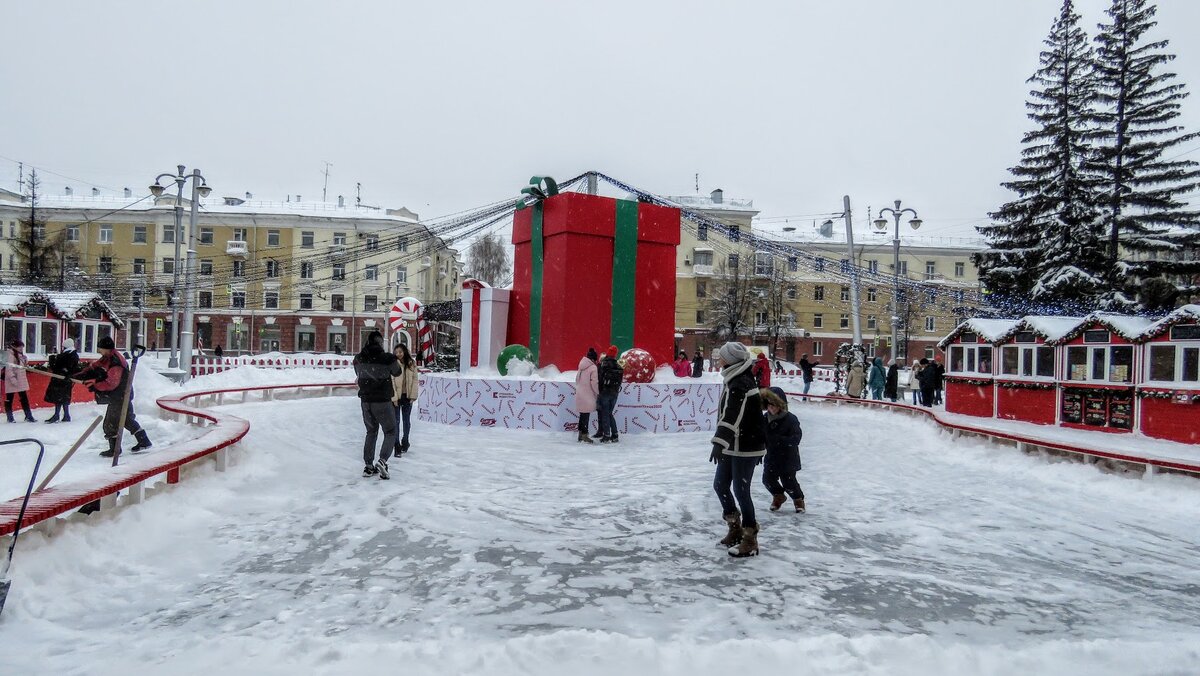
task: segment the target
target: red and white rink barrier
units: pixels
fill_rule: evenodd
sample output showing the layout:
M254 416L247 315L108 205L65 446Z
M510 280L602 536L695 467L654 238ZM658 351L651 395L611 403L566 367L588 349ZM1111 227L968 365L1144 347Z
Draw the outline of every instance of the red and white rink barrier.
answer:
M353 356L347 355L287 355L277 356L200 357L192 359L191 376L198 376L218 373L244 366L272 369L312 368L333 370L352 367Z

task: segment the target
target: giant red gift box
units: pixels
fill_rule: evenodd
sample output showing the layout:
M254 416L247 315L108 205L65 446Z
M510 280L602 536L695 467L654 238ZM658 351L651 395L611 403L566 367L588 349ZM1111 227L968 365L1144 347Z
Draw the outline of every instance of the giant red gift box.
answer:
M660 365L673 358L676 279L676 248L680 240L680 213L678 209L581 193L563 193L546 198L532 207L516 211L514 221L515 268L508 326L508 343L528 345L537 357L539 366L554 365L561 370L574 370L589 346L601 353L612 343L622 351L634 347L646 349ZM541 223L541 283L536 285L538 247L535 238L538 219ZM540 320L535 322L532 315L538 314L540 293Z

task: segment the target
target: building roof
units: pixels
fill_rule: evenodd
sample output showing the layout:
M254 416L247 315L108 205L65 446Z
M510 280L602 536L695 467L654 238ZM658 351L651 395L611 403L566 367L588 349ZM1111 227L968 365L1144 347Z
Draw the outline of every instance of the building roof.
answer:
M29 303L46 303L49 311L61 319L76 319L82 310L93 307L109 315L115 325L121 327L123 323L119 316L105 300L96 293L84 291L48 291L36 286L19 285L0 287L0 314L7 316L20 311Z
M753 230L756 236L779 243L818 244L846 247L845 227L843 221L835 221L833 227L824 234L819 226L809 225L792 226L775 222L768 224L753 223ZM902 234L900 238L901 254L908 248L939 248L978 251L986 248L985 239L973 237L945 237ZM893 232L879 233L867 227L854 227L855 246L893 246ZM783 229L795 227L790 232Z
M990 343L997 344L1006 340L1019 331L1029 330L1039 334L1051 345L1067 342L1082 334L1089 326L1099 323L1131 342L1142 342L1161 334L1174 325L1183 322L1200 321L1200 305L1184 305L1161 319L1139 316L1100 312L1095 312L1083 317L1028 316L1018 320L970 319L960 324L937 344L942 350L961 334L968 331L977 333Z
M1200 305L1191 304L1182 306L1144 329L1142 333L1142 339L1145 340L1156 337L1167 331L1172 326L1179 323L1193 321L1200 322Z
M971 318L961 323L948 335L938 343L939 349L943 349L962 333L971 332L983 337L988 343L997 343L1005 339L1020 322L1020 320L1004 319L991 319Z

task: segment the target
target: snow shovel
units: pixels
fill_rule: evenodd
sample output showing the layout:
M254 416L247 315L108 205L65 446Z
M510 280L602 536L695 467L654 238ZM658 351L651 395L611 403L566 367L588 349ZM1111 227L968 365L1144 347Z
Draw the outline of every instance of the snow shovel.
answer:
M25 512L43 459L45 450L44 446L39 440L29 438L0 441L0 445L8 445L22 443L35 443L39 448L39 452L32 475L18 514L7 557L0 569L0 613L2 613L7 596L11 586L11 582L8 578L8 572L11 566L15 548Z
M120 414L112 463L112 467L116 467L120 456L122 452L121 445L134 383L134 378L139 359L144 355L146 348L140 345L134 345L131 351L132 358L126 387L122 396Z

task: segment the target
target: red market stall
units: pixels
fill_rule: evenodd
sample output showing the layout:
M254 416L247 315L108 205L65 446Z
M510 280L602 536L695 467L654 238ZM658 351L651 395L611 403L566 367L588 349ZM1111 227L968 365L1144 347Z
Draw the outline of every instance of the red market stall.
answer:
M961 324L948 336L939 343L939 348L947 353L947 364L944 387L945 408L949 412L990 418L995 415L994 343L1004 338L1016 324L1017 320L970 319Z
M1060 353L1060 371L1059 422L1061 426L1112 432L1131 432L1135 427L1135 381L1141 350L1137 344L1143 332L1154 321L1149 318L1093 313L1056 342Z
M1029 316L1017 322L997 344L996 418L1046 425L1056 425L1058 417L1057 351L1054 344L1082 322L1082 318Z
M0 287L0 344L5 349L0 362L6 362L9 354L7 348L11 341L19 338L24 344L30 366L44 366L48 356L61 350L63 339L73 338L82 361L98 358L97 344L100 338L113 335L115 329L123 326L122 321L105 301L97 294L89 292L56 292L30 286ZM34 408L46 406L43 397L49 377L34 371L28 371L30 402ZM85 388L75 387L73 393L72 401L89 402L95 400Z
M1200 443L1200 305L1189 305L1180 308L1146 328L1140 336L1144 357L1139 373L1142 377L1137 391L1140 431L1147 436L1185 443Z

